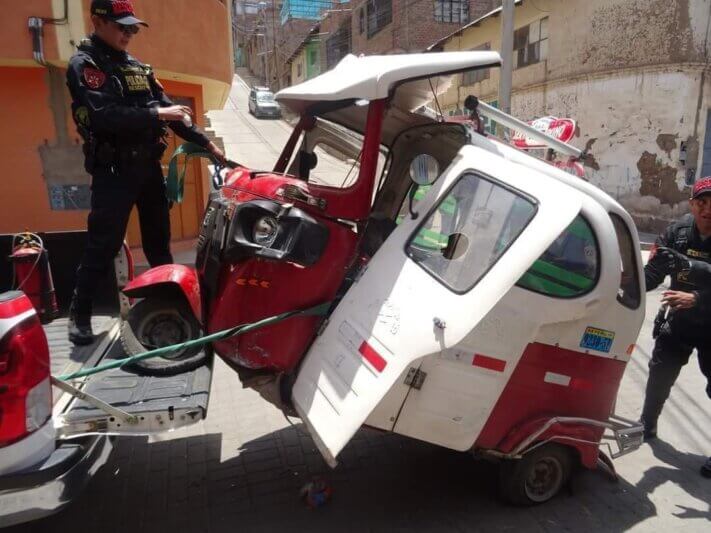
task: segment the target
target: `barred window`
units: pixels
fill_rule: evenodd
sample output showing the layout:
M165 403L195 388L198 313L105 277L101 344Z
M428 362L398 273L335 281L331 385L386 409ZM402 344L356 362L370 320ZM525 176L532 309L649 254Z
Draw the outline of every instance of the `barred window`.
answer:
M465 72L462 75L462 85L472 85L490 78L490 69L486 68L487 69L478 69ZM474 51L490 51L491 47L491 43L486 43L472 49Z
M514 68L520 68L540 62L547 59L548 47L548 17L546 17L514 31L514 52L513 56L514 64Z
M376 34L389 24L392 22L392 0L368 0L367 5L367 35L369 39Z
M342 24L326 42L326 60L327 68L329 69L333 67L344 57L351 51L351 28L350 24Z
M468 0L434 0L434 18L436 22L457 23L466 23L469 19L469 4Z

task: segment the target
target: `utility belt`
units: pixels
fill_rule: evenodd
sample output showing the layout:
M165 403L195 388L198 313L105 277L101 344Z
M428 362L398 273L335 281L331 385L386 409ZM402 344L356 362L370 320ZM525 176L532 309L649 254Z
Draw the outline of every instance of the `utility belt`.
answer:
M700 310L692 308L692 309L674 311L663 305L659 310L655 318L652 333L652 337L655 339L660 336L677 339L681 342L695 344L700 342L707 343L711 343L711 320L702 314Z
M101 141L89 142L85 144L86 168L90 173L97 168L114 166L123 167L141 163L160 161L167 147L167 143L161 138L156 139L139 144L134 144L114 143L106 141Z

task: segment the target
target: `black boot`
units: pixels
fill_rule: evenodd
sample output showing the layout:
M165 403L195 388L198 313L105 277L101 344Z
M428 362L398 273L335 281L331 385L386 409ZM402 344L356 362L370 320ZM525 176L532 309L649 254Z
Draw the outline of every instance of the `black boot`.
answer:
M643 425L644 429L643 433L644 441L646 442L657 439L657 424L656 420L652 421L648 421L643 415L640 419L640 421Z
M700 472L702 476L707 478L711 478L711 457L709 457L705 464L701 467Z
M88 345L94 342L94 337L91 325L91 307L90 303L82 305L75 295L70 306L68 325L68 335L69 341L78 346Z

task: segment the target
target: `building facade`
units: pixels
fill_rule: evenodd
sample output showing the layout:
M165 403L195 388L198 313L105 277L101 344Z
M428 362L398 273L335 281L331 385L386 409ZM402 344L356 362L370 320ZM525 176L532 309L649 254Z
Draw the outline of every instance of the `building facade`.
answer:
M308 36L294 52L288 61L291 71L290 84L297 84L317 76L321 73L321 59L320 55L321 51L320 34L320 26L317 24L311 31Z
M574 145L591 150L595 160L585 173L589 180L618 199L633 214L641 230L658 231L688 209L689 188L699 177L711 174L711 68L709 56L711 0L535 0L519 0L515 9L514 64L512 102L512 113L521 119L530 120L545 116L567 117L577 120L578 130ZM500 9L435 43L433 48L440 50L500 50L501 26ZM473 94L495 105L498 100L499 72L495 69L458 75L455 84L439 101L446 114L461 113L466 95Z
M358 0L353 3L351 27L352 49L355 53L371 54L420 52L436 40L458 29L463 25L492 10L495 4L500 4L500 1L490 0Z
M28 0L15 3L0 23L0 114L3 118L0 140L5 147L3 192L0 198L0 233L14 233L26 230L37 232L81 230L85 228L90 198L90 177L84 170L80 139L71 117L70 98L65 82L66 66L79 40L91 32L89 10L90 0ZM205 126L204 114L207 110L221 108L229 93L233 73L230 4L221 0L133 0L138 16L151 24L135 37L130 52L153 67L167 93L176 101L193 107L198 125ZM209 189L208 170L196 162L190 164L186 178L186 199L171 210L172 233L175 240L196 237ZM127 232L130 245L140 244L140 233L134 212ZM171 138L173 148L182 141ZM169 147L166 160L172 151Z

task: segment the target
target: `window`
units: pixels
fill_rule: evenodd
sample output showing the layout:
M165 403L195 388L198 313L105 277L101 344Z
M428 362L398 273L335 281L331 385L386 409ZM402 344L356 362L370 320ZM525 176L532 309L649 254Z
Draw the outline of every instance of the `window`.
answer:
M365 32L366 26L366 11L364 7L363 7L359 9L359 34L363 34Z
M427 218L407 245L407 254L424 269L453 291L460 293L470 291L519 236L535 214L536 208L533 202L506 188L474 174L464 174Z
M392 0L368 0L366 5L367 7L367 37L370 38L380 31L392 21Z
M434 0L434 18L436 22L457 23L466 23L469 19L469 0Z
M598 245L593 230L582 216L578 216L521 278L517 283L519 287L550 296L564 298L576 297L586 293L594 288L599 274L599 256Z
M297 65L297 76L300 77L302 76L302 64L299 62Z
M326 42L326 60L327 68L329 69L333 67L344 57L351 51L351 28L350 24L342 24Z
M490 69L480 69L464 72L462 75L462 85L472 85L480 82L490 78ZM473 51L490 51L491 47L490 43L486 43L471 50Z
M631 234L628 227L620 216L610 212L611 219L615 228L621 259L621 277L620 286L618 290L617 300L623 305L631 309L637 309L641 302L641 295L640 282L638 274L636 256L635 250Z
M548 47L548 17L546 17L516 30L514 34L514 68L521 68L547 59Z

